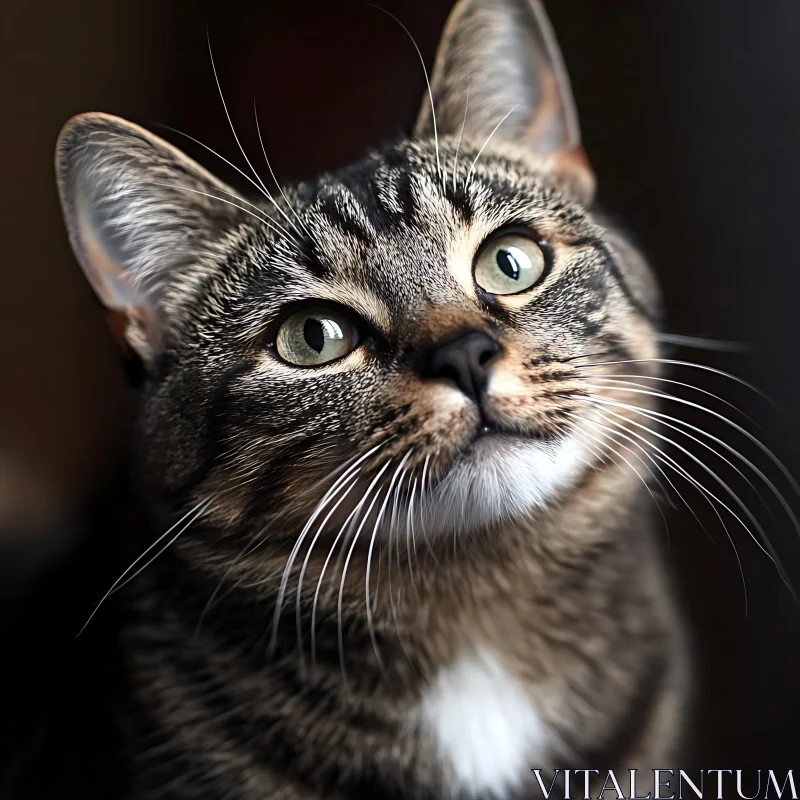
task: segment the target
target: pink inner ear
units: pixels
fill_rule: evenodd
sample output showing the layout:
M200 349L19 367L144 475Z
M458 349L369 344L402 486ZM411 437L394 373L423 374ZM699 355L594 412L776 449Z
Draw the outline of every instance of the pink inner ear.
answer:
M95 291L104 305L110 310L116 310L126 312L131 306L133 299L133 293L129 278L124 273L124 269L112 259L108 255L92 234L91 230L83 231L83 236L86 264L89 268L89 277Z

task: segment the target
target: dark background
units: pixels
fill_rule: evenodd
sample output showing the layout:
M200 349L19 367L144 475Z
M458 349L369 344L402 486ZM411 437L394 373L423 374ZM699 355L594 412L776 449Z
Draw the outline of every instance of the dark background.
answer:
M0 486L0 577L4 618L36 580L41 564L58 563L76 536L63 521L98 494L123 453L131 406L118 357L99 310L68 248L53 186L52 152L60 126L75 112L102 110L132 119L171 140L239 187L243 181L202 149L156 125L168 125L195 136L244 169L224 116L212 74L206 40L208 28L220 79L241 140L258 170L264 171L253 120L254 96L268 154L281 181L340 166L409 128L424 90L424 78L413 46L394 21L365 3L324 0L236 2L132 0L33 3L5 0L0 11ZM547 5L571 74L589 156L599 177L599 202L620 219L650 257L664 290L669 332L749 343L748 352L671 351L670 355L726 369L756 384L787 413L782 414L754 393L713 374L679 368L672 377L725 396L765 430L749 426L800 476L800 427L787 418L797 415L800 272L795 231L800 185L800 4L793 0L550 0ZM697 764L707 768L800 768L800 611L772 564L732 520L728 526L742 562L749 597L746 614L737 560L708 504L684 485L687 498L707 525L713 542L687 513L668 512L671 557L698 648L700 711L695 725ZM775 501L762 508L742 479L718 461L722 476L751 504L796 586L800 584L798 538ZM429 65L450 4L445 0L381 1L409 27ZM670 411L740 446L770 477L782 479L765 455L710 418L673 405ZM800 504L783 480L780 486L796 509Z

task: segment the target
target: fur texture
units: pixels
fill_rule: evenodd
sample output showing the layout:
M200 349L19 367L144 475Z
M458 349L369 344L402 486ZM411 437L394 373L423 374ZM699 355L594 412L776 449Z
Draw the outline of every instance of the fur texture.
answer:
M99 114L77 118L65 130L57 150L60 187L73 248L102 300L127 318L127 338L146 368L135 441L137 486L155 537L140 536L141 555L121 577L120 669L130 687L120 711L131 765L129 796L137 798L514 798L530 794L532 767L654 768L669 764L681 735L687 681L685 650L652 529L639 441L614 427L629 414L588 400L592 364L654 358L658 293L642 257L587 209L595 182L580 150L577 120L552 34L540 8L527 2L462 0L448 24L432 81L438 127L425 104L413 137L374 153L343 171L288 188L275 202L244 200L163 141L129 123ZM286 363L275 349L276 333L289 314L309 301L326 302L360 331L357 346L336 361L305 368ZM506 231L522 232L545 254L545 276L525 292L493 296L476 284L472 269L484 243ZM430 352L469 333L480 332L498 348L477 400L424 368ZM653 375L650 363L626 363L622 371Z

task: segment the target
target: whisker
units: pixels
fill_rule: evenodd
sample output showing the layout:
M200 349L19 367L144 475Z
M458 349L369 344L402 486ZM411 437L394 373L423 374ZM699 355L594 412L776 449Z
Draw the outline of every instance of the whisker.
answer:
M256 105L256 101L254 97L254 114L257 133L263 155L271 176L286 204L308 237L313 240L312 234L288 199L282 187L278 181L267 155L260 128ZM284 214L287 220L299 235L300 233L288 217ZM279 206L275 202L271 195L268 196L280 211Z
M337 607L337 624L340 664L344 684L347 685L347 680L344 653L344 642L342 616L343 610L343 597L348 567L359 536L372 510L380 495L379 489L370 502L355 533L344 563L339 589ZM368 497L386 470L391 465L391 460L386 462L377 474L368 488L365 496Z
M642 449L648 456L671 486L711 541L714 541L707 529L693 508L678 490L665 471L642 446L636 443L629 434L641 440L654 451L655 458L662 461L699 492L701 497L707 502L719 521L734 552L743 586L744 605L745 617L748 611L748 600L746 582L742 562L732 536L719 511L710 498L715 497L703 485L653 442L631 430L626 425L610 418L604 411L599 411L600 415L624 437ZM607 427L589 416L589 422Z
M400 648L409 666L413 667L413 662L398 624L397 609L394 599L391 579L392 557L392 537L395 537L395 547L398 572L401 568L400 553L400 545L397 524L397 510L402 483L408 469L404 467L395 487L389 524L389 539L387 559L387 588L393 624Z
M337 509L357 484L362 468L359 468L353 476L349 486L332 507L326 516L320 524L315 535L310 544L303 562L298 579L296 597L296 604L295 608L298 644L298 649L302 658L303 651L302 638L302 587L305 574L314 548L326 525Z
M359 458L342 474L325 494L313 511L311 516L301 532L293 547L284 570L276 601L276 606L273 619L273 629L271 638L270 651L274 652L277 642L278 629L281 611L290 573L295 560L304 539L317 517L342 486L348 475L373 453L386 443L380 443Z
M580 353L576 355L568 357L553 359L559 363L568 363L570 364L580 359L611 355L619 352L619 348L610 348L604 350L587 353ZM595 366L593 364L578 365L584 367ZM609 362L597 362L598 364L603 363L611 363Z
M794 424L797 424L782 408L765 393L753 384L737 376L720 369L703 364L675 359L654 358L650 359L632 359L613 361L596 362L584 365L576 365L575 369L588 369L606 365L610 366L626 364L649 363L655 363L692 368L715 374L735 382L754 392Z
M261 190L279 211L284 212L278 207L271 194L253 166L245 150L242 145L236 132L227 105L225 101L213 56L210 39L210 33L207 31L209 55L215 80L226 117L237 145L249 168L260 185ZM291 234L276 222L275 224L283 230L285 234L291 238Z
M400 20L400 19L386 9L373 3L368 4L381 11L394 20L403 30L409 38L417 53L425 77L431 110L433 127L437 170L437 176L441 177L443 191L446 191L446 178L441 166L439 154L439 144L434 102L428 72L421 52L414 38L409 30Z
M338 543L348 526L355 522L355 518L365 503L367 495L365 494L355 507L351 510L340 528L329 549L318 578L312 603L311 624L310 645L312 661L312 670L316 670L316 620L319 596L326 571Z
M313 598L311 618L311 632L310 636L312 661L312 670L316 670L316 619L319 596L324 578L326 572L335 548L348 526L354 519L365 503L367 495L365 494L348 515L344 521L337 535L333 541L324 562L318 578ZM369 451L366 455L368 456L387 443L394 437L390 436L385 441Z
M413 570L411 553L413 544L414 559L417 559L416 543L413 519L413 514L415 494L417 485L417 480L415 477L411 486L409 499L406 511L406 547L409 570L412 585L416 589L416 583ZM408 480L413 476L413 468Z
M125 569L100 600L76 636L76 638L82 634L106 599L134 579L156 559L162 554L202 515L212 502L212 498L204 498L150 545ZM141 567L132 574L126 577L146 555L160 544L166 537L189 517L191 518L165 546L161 549Z
M519 104L512 107L494 128L489 135L484 143L481 147L472 163L464 185L468 184L472 174L479 158L485 148L489 143L494 134L508 117L515 111Z
M589 432L584 430L581 434L588 437L602 446L605 447L606 451L623 460L640 480L650 495L662 518L669 543L669 529L667 520L662 508L645 478L622 453L610 444L603 441ZM658 482L658 480L644 462L642 458L633 452L633 450L620 442L614 442L625 449L638 458L651 476Z
M279 522L281 514L272 519L250 538L242 549L228 565L218 582L205 605L198 619L194 635L198 636L205 618L207 614L213 606L228 577L240 562L244 558L250 555L262 546L268 539L264 534L274 525ZM339 473L347 469L357 457L357 455L350 458L316 481L308 488L308 492L312 492ZM239 488L257 479L258 475L240 481L235 485ZM241 577L221 596L226 597L241 581Z
M373 623L373 618L370 593L370 578L372 557L374 545L383 516L390 499L393 488L397 478L411 454L413 450L409 450L401 461L391 479L385 498L377 516L370 539L365 574L365 600L368 629L378 665L383 671L384 667L379 651Z
M650 453L638 443L627 437L620 431L601 425L604 429L608 431L605 435L613 436L615 442L627 450L639 460L647 470L648 473L655 481L667 502L674 510L676 507L672 501L671 497L658 476L653 471L654 467L677 494L680 495L673 483ZM636 451L625 445L616 438L620 436L630 442ZM571 414L569 411L568 414L579 420L583 419L579 415ZM591 423L600 424L590 417L586 419ZM652 468L642 460L646 458L652 466Z
M729 444L696 426L662 412L645 410L633 405L623 404L635 412L650 414L661 420L669 420L702 435L718 444L734 455L751 469L765 484L780 503L791 520L796 530L800 536L800 523L784 497L761 470ZM696 403L660 392L631 388L617 390L656 397L687 405L711 415L720 420L744 436L766 454L781 471L799 497L800 489L788 470L772 452L748 431L721 414ZM662 423L670 427L675 426ZM596 386L591 388L603 388Z
M748 343L728 341L705 338L662 332L655 332L653 335L655 340L667 344L671 344L679 346L712 351L727 352L747 352L753 349Z
M782 579L794 597L795 593L763 528L750 510L725 481L701 460L673 439L662 434L647 426L629 419L614 411L608 411L610 415L623 420L670 444L688 457L713 479L731 498L742 511L755 528L763 540L763 544L734 511L715 495L706 489L709 494L739 522L762 552L772 561ZM625 408L624 404L602 398L592 397L584 397L579 395L572 398L588 404L610 405Z
M605 375L592 374L575 376L578 380L600 380L633 386L642 389L651 389L645 384L639 383L632 379L655 381L683 387L710 397L734 410L752 424L763 429L757 422L733 403L718 395L689 383L650 375L625 374ZM672 399L673 395L665 393L665 397Z
M209 146L200 140L182 131L167 125L161 124L158 126L179 135L193 142L206 150L234 170L252 185L254 186L258 193L264 195L266 199L271 200L270 194L265 194L265 190L240 168L235 164L226 158ZM289 241L293 238L286 229L275 220L267 215L263 208L247 203L260 211L275 227L274 229L282 239ZM243 200L238 194L231 195ZM278 211L283 211L278 206ZM225 192L227 195L232 193Z
M468 110L470 85L467 86L464 114L458 138L456 150L454 155L452 175L452 182L453 190L455 193L456 187L456 176L459 152L464 130Z
M264 224L271 228L277 224L268 217L264 216L259 216L242 206L215 195L186 187L173 184L155 182L150 185L164 187L187 192L210 198L218 202L224 203L236 208L256 219L259 223ZM225 193L238 198L248 205L262 213L258 207L230 193ZM276 231L280 237L280 231Z
M423 514L425 506L425 492L428 487L428 483L430 476L428 471L431 457L428 453L424 463L420 483L420 489L418 505L418 514ZM425 536L424 540L427 549L433 560L435 565L439 566L439 561L437 557L430 541L430 537Z

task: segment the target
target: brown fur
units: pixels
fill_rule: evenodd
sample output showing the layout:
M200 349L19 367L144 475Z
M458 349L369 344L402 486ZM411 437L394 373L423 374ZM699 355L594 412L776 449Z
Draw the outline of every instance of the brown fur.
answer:
M150 521L162 532L188 512L190 521L125 589L121 649L132 696L124 716L133 762L132 798L275 798L471 797L421 717L420 704L443 670L481 648L491 650L530 700L549 736L529 767L654 768L670 764L681 742L690 683L687 652L653 527L647 476L649 431L635 426L641 415L603 402L630 399L618 389L592 386L598 363L625 360L623 372L651 375L659 292L641 255L588 211L595 180L584 157L561 58L540 6L523 0L461 0L446 29L431 84L438 125L424 103L412 140L386 149L348 170L293 188L272 204L244 200L155 136L115 118L89 114L70 123L61 138L58 160L61 192L73 247L105 304L128 315L127 340L146 368L137 431L136 475ZM324 366L302 369L282 362L272 344L287 310L309 299L347 306L367 332L354 351ZM524 293L490 296L473 282L473 262L483 242L510 226L525 229L550 260L545 278ZM422 368L427 354L467 332L480 332L499 348L479 405ZM532 453L559 453L566 442L581 454L567 470L559 454L547 474L526 471ZM494 793L504 800L530 791L530 776L520 775L518 788ZM476 437L484 424L497 434L485 451ZM338 509L331 502L338 485L350 491Z

